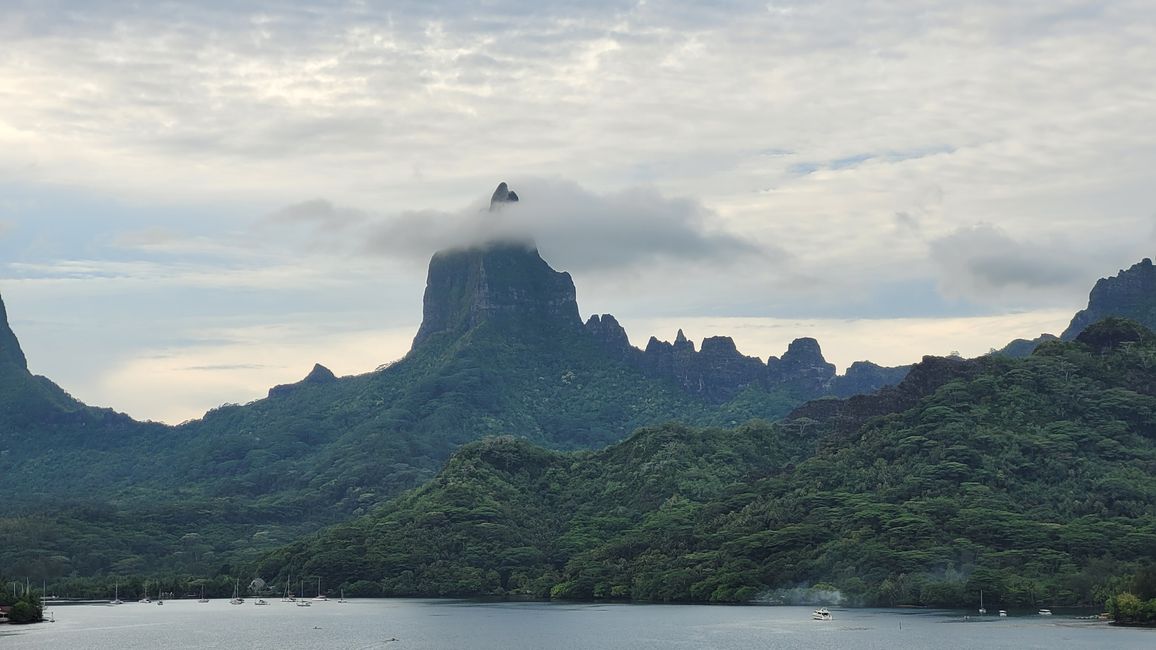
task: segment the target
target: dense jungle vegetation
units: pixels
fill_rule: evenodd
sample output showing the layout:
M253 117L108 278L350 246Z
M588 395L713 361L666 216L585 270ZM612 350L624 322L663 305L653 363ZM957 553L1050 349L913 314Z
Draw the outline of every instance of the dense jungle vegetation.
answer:
M988 358L956 364L918 392L909 381L889 393L840 402L829 417L795 417L780 424L754 423L731 429L693 428L673 424L641 430L623 442L598 452L559 453L508 436L465 446L434 480L362 518L272 553L256 566L257 575L314 574L381 595L464 596L521 594L538 597L730 602L774 597L778 588L831 585L849 602L868 605L973 605L982 589L989 607L1105 603L1156 549L1156 342L1150 332L1130 321L1110 320L1091 328L1074 343L1048 342L1027 359ZM910 404L889 413L888 404Z

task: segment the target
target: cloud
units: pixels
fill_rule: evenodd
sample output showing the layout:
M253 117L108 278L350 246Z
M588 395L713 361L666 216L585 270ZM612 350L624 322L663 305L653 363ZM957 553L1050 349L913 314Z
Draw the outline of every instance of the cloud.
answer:
M940 267L941 286L946 293L982 303L997 302L1013 294L1020 300L1033 291L1076 290L1086 282L1089 272L1094 273L1100 262L1080 252L1064 238L1053 238L1036 241L1017 241L993 225L981 224L959 229L948 235L930 242L931 257Z
M843 317L986 314L1044 306L1074 311L1096 278L1151 254L1151 170L1156 163L1156 100L1142 80L1156 78L1155 5L1150 0L933 3L773 0L703 3L669 0L379 2L375 0L146 2L131 0L5 0L0 25L0 195L0 216L17 227L0 238L0 272L47 320L109 323L75 335L104 340L126 313L156 331L157 299L169 310L217 305L212 315L279 323L354 306L384 305L373 319L417 327L424 262L434 250L506 231L535 238L550 264L575 272L582 309L633 317L716 315ZM496 219L483 203L499 179L510 181L525 201ZM541 176L579 179L584 187L535 188ZM83 352L58 355L49 375L69 371ZM77 299L90 301L85 318L77 318ZM42 355L60 346L43 338ZM271 216L253 229L254 214Z
M353 224L364 221L367 217L366 213L359 210L338 207L328 200L320 199L315 199L291 205L276 211L268 216L268 221L275 223L296 224L313 224L325 230L341 230Z
M272 214L267 222L309 225L312 245L333 248L336 242L344 242L344 250L355 250L367 255L414 259L424 263L436 250L474 246L496 240L534 241L547 259L561 268L585 272L614 271L657 262L726 265L760 254L777 260L787 257L782 251L771 250L713 226L718 217L699 202L684 198L667 198L653 189L639 188L603 193L590 191L573 182L555 179L527 178L510 183L522 200L490 213L482 200L456 212L408 211L396 215L372 217L362 210L339 207L320 199L292 205Z

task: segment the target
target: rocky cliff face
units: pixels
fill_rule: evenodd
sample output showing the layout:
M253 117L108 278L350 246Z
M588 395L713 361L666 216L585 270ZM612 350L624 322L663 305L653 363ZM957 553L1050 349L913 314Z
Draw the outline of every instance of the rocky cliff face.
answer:
M1099 279L1091 291L1087 308L1077 313L1061 336L1062 341L1074 340L1088 326L1109 316L1117 316L1132 319L1150 329L1156 329L1156 267L1150 259L1146 258L1126 270L1121 270L1115 277Z
M27 371L27 361L15 335L9 326L5 307L2 298L0 298L0 365L12 365L21 370Z
M595 314L590 317L585 324L585 330L608 352L614 357L631 362L638 365L641 361L642 352L630 345L629 339L625 330L614 316L608 314L600 315Z
M473 248L437 252L431 260L423 303L423 320L413 344L414 350L434 340L453 341L485 323L497 326L505 335L545 337L563 333L589 337L611 358L624 361L654 378L671 381L688 392L715 403L725 403L750 386L771 390L784 390L796 399L805 399L833 393L845 395L871 391L900 381L907 368L886 369L872 364L857 364L842 382L836 383L836 368L824 359L818 342L811 338L795 339L781 358L771 357L766 361L741 354L730 337L718 336L705 339L699 351L680 329L672 343L651 338L643 351L632 346L622 325L612 315L594 315L583 325L579 318L574 285L569 274L553 270L530 243L504 241ZM490 211L498 210L520 199L502 182L491 197ZM555 340L571 342L576 341L559 335ZM276 394L289 387L276 387L270 394Z
M568 273L555 271L542 259L531 243L499 242L476 248L437 252L431 260L423 302L423 321L414 341L414 348L440 335L459 336L485 322L491 322L511 329L526 328L547 331L551 328L580 329L582 324L578 312L574 285Z
M491 212L501 208L505 204L518 202L519 198L516 192L509 189L507 183L501 182L492 195L489 209Z
M823 356L818 342L814 338L805 337L796 339L789 344L788 349L781 359L770 357L767 365L773 382L781 384L788 383L797 387L804 395L817 396L826 392L828 385L834 378L836 374L835 366L827 362Z
M745 356L738 352L732 339L728 337L713 337L703 340L702 351L696 351L694 344L679 330L673 343L661 341L652 336L643 352L635 361L651 377L672 379L686 391L700 395L711 401L724 402L749 385L765 385L767 372L766 367L759 359Z
M771 390L783 389L802 399L831 394L842 396L872 392L882 387L899 383L907 373L909 367L886 368L867 362L854 363L846 376L837 377L835 366L824 359L818 342L812 338L800 338L793 341L781 358L772 356L766 362L740 353L731 337L717 336L704 339L699 351L680 329L672 343L651 337L643 351L630 346L626 332L612 315L594 315L586 322L586 329L609 353L638 367L651 377L672 380L686 391L716 403L726 402L750 386Z

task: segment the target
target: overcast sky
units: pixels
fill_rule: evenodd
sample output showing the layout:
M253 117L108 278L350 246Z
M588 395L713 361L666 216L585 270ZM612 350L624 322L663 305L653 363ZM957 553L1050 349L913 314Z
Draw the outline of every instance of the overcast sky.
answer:
M547 262L574 275L581 314L614 313L639 347L650 337L732 335L746 355L780 355L795 336L815 336L840 369L861 358L893 365L955 350L974 356L1015 338L1062 330L1097 278L1114 274L1156 250L1156 3L1071 1L548 2L256 1L0 0L0 293L32 367L87 402L170 423L198 416L213 405L257 399L273 384L296 381L317 361L342 374L362 373L404 355L419 323L426 261L436 249L473 236L495 184L506 180L522 199L508 225L533 234Z

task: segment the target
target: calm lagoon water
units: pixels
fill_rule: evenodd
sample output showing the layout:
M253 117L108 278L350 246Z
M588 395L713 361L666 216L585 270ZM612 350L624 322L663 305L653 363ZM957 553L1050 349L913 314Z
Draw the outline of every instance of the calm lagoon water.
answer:
M340 649L438 650L467 649L611 649L640 650L680 648L732 650L779 648L833 649L956 648L1038 648L1052 650L1064 648L1156 648L1156 630L1122 628L1062 615L1047 617L1028 614L1000 619L993 616L965 620L963 613L940 610L833 609L834 621L810 621L810 607L522 603L486 603L434 600L353 600L347 603L321 602L306 608L273 600L267 606L229 605L225 599L203 604L192 601L167 601L164 605L128 603L121 605L58 605L49 607L57 622L28 626L0 626L0 649L96 649L155 650L159 648Z

